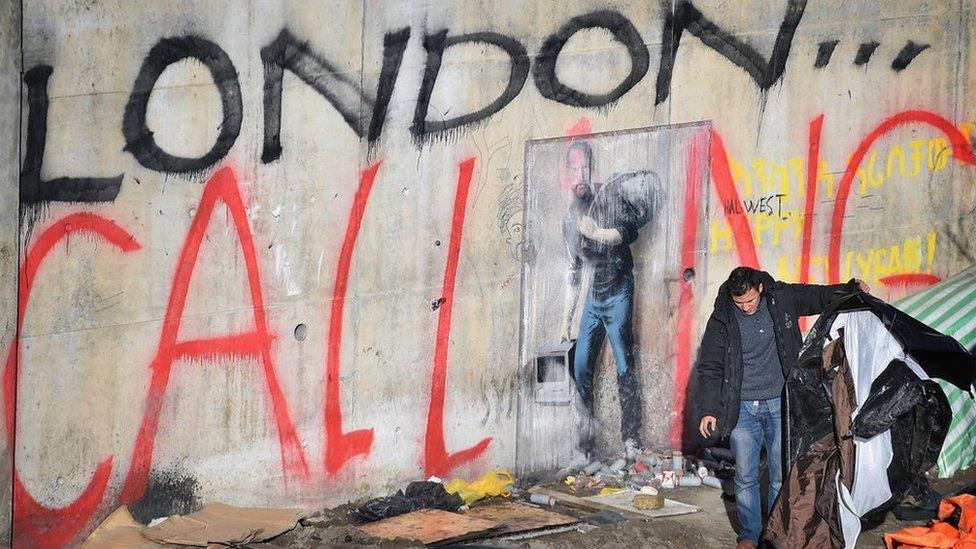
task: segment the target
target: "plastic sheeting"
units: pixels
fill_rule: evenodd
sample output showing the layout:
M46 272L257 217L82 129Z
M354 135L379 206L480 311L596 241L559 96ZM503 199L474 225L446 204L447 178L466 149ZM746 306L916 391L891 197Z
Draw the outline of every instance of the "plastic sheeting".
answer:
M969 386L976 368L976 361L959 343L872 296L858 293L835 301L818 320L805 341L798 363L787 382L787 446L791 477L803 468L813 469L807 456L813 445L832 440L854 440L853 481L849 490L841 480L851 471L832 470L836 492L808 487L779 497L773 516L786 517L769 526L778 540L803 538L806 532L790 532L790 528L810 529L809 535L824 535L814 524L828 524L831 531L842 530L844 547L853 547L860 532L860 518L895 506L907 493L919 494L926 484L924 472L934 465L951 419L949 405L937 384L929 378L938 375L957 385ZM837 432L833 416L837 411L829 390L825 391L822 354L829 344L842 336L856 403L849 432ZM790 507L816 508L817 522L799 525L789 522Z
M840 313L831 326L831 336L837 338L842 330L845 335L845 346L852 376L854 380L857 407L852 415L855 420L861 408L871 393L872 384L894 359L905 361L916 375L923 379L929 378L887 330L875 314L867 311ZM869 439L854 438L855 450L855 462L854 483L850 492L840 481L840 473L835 477L840 497L840 513L846 547L853 547L860 532L860 517L890 499L892 494L887 475L887 469L892 460L891 430L887 429Z

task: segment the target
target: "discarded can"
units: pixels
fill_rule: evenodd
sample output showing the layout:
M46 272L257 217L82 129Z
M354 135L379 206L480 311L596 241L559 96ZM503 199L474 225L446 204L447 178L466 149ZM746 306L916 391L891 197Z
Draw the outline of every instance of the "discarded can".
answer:
M722 487L720 479L710 475L707 475L702 480L702 484L710 487L717 488L721 489Z
M699 466L697 470L697 475L698 477L704 479L707 475L708 477L708 471L706 467L702 466Z
M682 487L696 487L702 485L702 479L697 476L682 476L678 478L678 485Z
M623 458L619 458L619 459L612 463L609 468L611 471L616 472L622 470L627 464L627 460Z
M552 496L541 494L531 494L529 500L533 503L538 505L551 506L555 505L555 500Z
M628 460L635 460L639 452L639 448L636 442L632 439L627 439L625 443L625 454Z
M668 470L663 470L662 475L661 488L670 489L675 487L675 475L674 471Z
M639 460L645 465L651 468L653 468L659 465L659 461L657 456L653 455L649 455L645 456L642 456Z
M598 461L594 461L584 468L583 472L589 475L592 475L601 469L603 466L602 462Z
M683 456L680 451L676 450L672 452L672 469L676 472L683 471Z
M650 485L646 485L642 487L641 487L639 491L646 494L653 495L657 495L658 491L654 486Z

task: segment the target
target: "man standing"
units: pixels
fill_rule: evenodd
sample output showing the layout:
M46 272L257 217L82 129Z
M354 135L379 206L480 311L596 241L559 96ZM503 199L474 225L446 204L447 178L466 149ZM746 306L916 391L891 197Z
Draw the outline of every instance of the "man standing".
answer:
M638 205L624 201L619 193L611 192L591 180L593 157L591 147L585 141L573 141L567 152L566 159L573 199L563 222L563 232L570 258L566 298L560 334L563 341L569 341L581 285L586 289L585 298L575 352L573 370L577 388L588 410L592 413L593 397L593 370L605 336L609 338L616 364L619 400L621 408L621 433L625 446L639 447L642 407L634 364L632 325L632 310L634 289L633 262L630 246L636 239L639 225L646 220L646 212Z
M698 430L705 439L728 438L736 461L734 484L738 517L741 525L738 549L757 548L762 528L759 481L760 451L765 446L769 478L766 513L775 501L782 482L782 445L781 396L785 381L799 354L802 340L797 320L799 316L820 314L836 294L870 290L863 281L853 279L846 284L827 286L776 282L768 273L745 267L737 267L720 288L703 336L698 363L698 404L701 417Z

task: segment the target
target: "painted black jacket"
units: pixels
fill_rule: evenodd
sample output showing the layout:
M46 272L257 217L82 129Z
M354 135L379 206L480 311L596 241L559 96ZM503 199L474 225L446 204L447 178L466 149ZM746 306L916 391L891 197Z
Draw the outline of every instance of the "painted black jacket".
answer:
M729 436L738 419L740 395L743 371L741 338L737 323L731 309L734 305L726 286L723 282L716 298L713 312L708 319L700 348L697 366L698 380L697 396L699 419L710 415L717 418L717 430L708 438L710 442ZM860 291L854 279L845 284L832 285L790 284L776 281L764 270L761 274L763 290L762 295L773 320L776 346L786 380L800 352L802 338L797 320L799 316L821 314L835 296Z

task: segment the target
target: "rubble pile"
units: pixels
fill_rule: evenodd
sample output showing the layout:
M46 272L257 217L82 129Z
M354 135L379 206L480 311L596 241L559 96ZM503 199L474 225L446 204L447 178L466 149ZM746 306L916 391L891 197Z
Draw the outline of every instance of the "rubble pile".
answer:
M564 482L572 492L583 491L598 491L602 494L608 494L627 489L650 494L657 494L658 490L680 487L701 487L722 488L722 480L731 478L734 473L734 467L731 463L731 453L723 454L721 450L694 458L675 451L668 454L644 450L629 445L612 461L594 460L583 467L571 468L564 477Z

